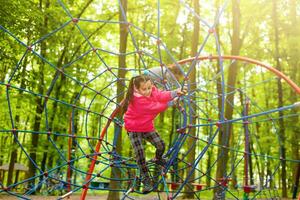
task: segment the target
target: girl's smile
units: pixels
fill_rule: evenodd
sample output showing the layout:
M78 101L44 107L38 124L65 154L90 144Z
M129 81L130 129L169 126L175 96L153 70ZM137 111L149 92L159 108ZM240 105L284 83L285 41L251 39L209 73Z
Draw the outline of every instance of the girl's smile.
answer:
M151 95L152 89L152 82L149 80L145 82L141 82L140 85L140 86L137 90L137 92L141 95L148 97Z

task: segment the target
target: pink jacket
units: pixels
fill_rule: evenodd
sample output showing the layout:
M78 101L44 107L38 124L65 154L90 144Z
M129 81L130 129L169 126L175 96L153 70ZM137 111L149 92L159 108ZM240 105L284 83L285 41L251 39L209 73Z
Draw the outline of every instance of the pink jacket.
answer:
M151 96L147 97L146 96L134 95L133 99L129 104L128 108L124 116L125 128L128 132L150 132L155 131L154 124L154 120L157 115L168 107L168 102L172 100L172 96L174 96L171 91L162 91L158 90L155 86L153 86Z

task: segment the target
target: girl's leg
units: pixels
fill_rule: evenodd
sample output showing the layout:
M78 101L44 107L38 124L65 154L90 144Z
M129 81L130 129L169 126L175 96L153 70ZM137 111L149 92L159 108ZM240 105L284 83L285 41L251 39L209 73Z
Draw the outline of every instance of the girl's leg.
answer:
M132 132L128 132L128 133L130 140L132 146L135 153L136 159L137 164L140 170L141 176L142 177L149 177L149 171L146 165L146 163L144 149L142 142L142 140L144 133Z
M155 145L156 151L156 159L161 160L164 152L165 150L165 144L163 140L161 138L157 132L149 132L145 134L144 135L145 140L149 141L154 147Z

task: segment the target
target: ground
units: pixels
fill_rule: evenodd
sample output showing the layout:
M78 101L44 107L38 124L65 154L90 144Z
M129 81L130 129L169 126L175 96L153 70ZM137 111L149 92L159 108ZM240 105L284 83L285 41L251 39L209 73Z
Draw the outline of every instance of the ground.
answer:
M158 198L156 194L148 194L146 195L134 196L134 199L137 200L158 200ZM58 198L58 196L30 196L28 197L32 200L57 200ZM105 194L101 194L103 195L97 195L93 196L91 195L87 195L86 200L105 200L107 199L107 195ZM0 194L0 200L19 200L19 198L12 196L11 196ZM69 198L64 198L67 200L80 200L80 195L73 195ZM166 196L162 197L161 195L161 200L163 200L167 199ZM205 200L210 198L201 197L201 200ZM182 198L178 197L177 200L182 200ZM284 200L292 200L290 199L281 199ZM187 200L189 199L184 199Z
M56 200L59 198L56 196L30 196L28 197L32 200ZM139 200L154 200L158 199L156 194L148 194L146 195L134 197L134 199ZM103 194L104 195L98 195L94 196L88 195L86 198L86 200L105 200L107 199L107 195ZM20 198L18 198L13 196L9 196L0 194L0 200L16 200ZM78 200L80 199L80 195L73 195L68 199L71 200ZM69 198L65 198L66 200Z

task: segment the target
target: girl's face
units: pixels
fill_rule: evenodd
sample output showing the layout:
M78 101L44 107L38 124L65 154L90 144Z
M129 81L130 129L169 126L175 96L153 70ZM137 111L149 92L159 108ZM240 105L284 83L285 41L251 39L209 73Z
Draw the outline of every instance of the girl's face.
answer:
M145 82L141 82L139 88L138 87L137 92L141 95L148 97L151 95L152 89L152 82L149 80Z

